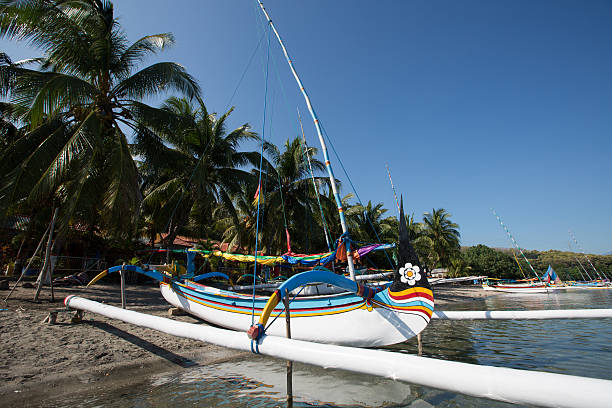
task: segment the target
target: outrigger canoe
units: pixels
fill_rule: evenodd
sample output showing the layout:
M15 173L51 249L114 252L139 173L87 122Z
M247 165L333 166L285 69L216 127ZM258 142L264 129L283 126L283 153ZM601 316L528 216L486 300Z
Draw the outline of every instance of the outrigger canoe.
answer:
M367 347L382 346L402 342L420 333L430 321L434 308L434 297L426 276L421 267L417 255L409 240L402 209L400 219L399 267L394 271L393 281L383 286L369 287L320 267L295 275L283 283L270 297L245 294L217 288L189 280L183 280L169 271L167 267L116 266L104 271L92 280L92 284L107 274L120 271L122 268L146 275L158 281L162 295L168 303L206 321L219 326L239 331L245 331L254 339L260 338L264 333L275 336L285 336L285 329L283 299L288 298L290 302L291 332L294 339L349 346ZM329 283L346 291L332 295L296 297L290 293L296 289L315 282Z

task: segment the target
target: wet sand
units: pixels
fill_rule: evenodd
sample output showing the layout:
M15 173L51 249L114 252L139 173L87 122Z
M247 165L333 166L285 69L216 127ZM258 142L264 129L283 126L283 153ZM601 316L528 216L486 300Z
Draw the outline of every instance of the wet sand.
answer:
M76 324L70 322L73 313L58 313L57 323L52 325L42 322L51 310L63 309L63 299L68 295L73 294L117 306L121 304L118 286L105 284L90 287L55 288L55 302L50 303L50 290L45 287L41 293L40 302L33 302L35 289L18 287L6 304L0 304L0 318L0 395L0 407L29 406L40 406L41 401L58 395L90 392L98 388L122 388L138 384L145 373L164 372L247 357L251 354L174 336L85 312L83 322ZM157 286L127 285L126 292L128 309L197 324L207 324L198 319L190 316L168 316L169 306L162 297ZM434 286L436 305L438 309L450 303L468 301L489 295L479 287L467 286ZM0 301L6 297L9 291L1 290Z

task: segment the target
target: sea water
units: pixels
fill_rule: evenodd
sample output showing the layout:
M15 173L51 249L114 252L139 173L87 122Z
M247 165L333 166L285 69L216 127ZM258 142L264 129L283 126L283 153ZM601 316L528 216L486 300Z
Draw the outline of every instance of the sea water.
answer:
M482 365L488 365L582 376L612 380L612 319L577 319L573 320L445 321L433 320L423 334L423 356ZM167 373L144 375L142 386L123 390L96 391L93 395L73 397L67 396L55 401L45 401L43 406L102 407L188 407L192 406L241 407L286 407L286 361L261 356L254 356L245 360L188 368ZM508 407L512 405L372 376L293 363L293 382L294 406L357 407ZM586 290L545 294L503 294L445 307L444 310L486 310L612 308L612 290ZM416 354L417 345L414 339L405 343L386 348L398 353Z

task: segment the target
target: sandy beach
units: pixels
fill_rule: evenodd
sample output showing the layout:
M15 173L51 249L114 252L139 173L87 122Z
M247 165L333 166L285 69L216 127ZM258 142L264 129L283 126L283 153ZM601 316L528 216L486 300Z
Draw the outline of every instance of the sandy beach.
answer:
M103 284L90 287L55 288L55 302L50 303L50 290L46 287L41 294L39 303L33 302L35 289L18 287L6 304L0 306L0 320L0 345L2 352L0 363L0 407L29 406L40 406L41 400L68 393L90 392L96 388L123 387L138 383L143 371L147 373L162 372L215 363L229 360L247 358L249 354L192 340L175 337L148 329L86 313L81 323L71 323L72 313L58 313L57 324L42 323L50 310L63 309L63 299L71 293L113 305L120 305L119 286ZM168 316L169 306L161 296L156 286L128 285L126 289L127 307L131 310L170 318L197 324L207 324L191 316ZM442 308L450 303L468 301L488 295L480 287L464 286L434 287L437 308ZM4 299L8 292L3 290L0 294L0 299Z

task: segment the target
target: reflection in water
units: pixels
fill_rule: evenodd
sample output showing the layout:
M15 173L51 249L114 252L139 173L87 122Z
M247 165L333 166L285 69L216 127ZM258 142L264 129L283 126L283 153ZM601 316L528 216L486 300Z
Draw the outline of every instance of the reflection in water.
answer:
M434 320L423 333L423 355L429 357L485 365L490 365L611 379L612 343L612 319L577 320L452 321ZM178 373L174 372L150 376L142 387L122 393L116 390L97 392L93 397L82 396L41 403L44 407L61 406L88 407L119 406L152 407L214 406L223 407L285 407L286 379L286 362L258 355L246 360L186 369ZM293 390L296 407L324 406L333 407L408 407L417 408L440 407L508 407L512 405L452 393L376 377L294 363ZM612 290L586 291L532 295L501 295L459 304L445 310L505 310L528 309L606 308L612 307ZM396 352L416 354L417 343L414 339L403 344L385 348Z

